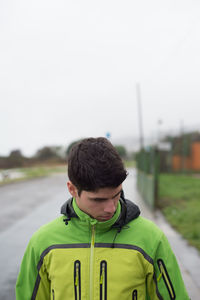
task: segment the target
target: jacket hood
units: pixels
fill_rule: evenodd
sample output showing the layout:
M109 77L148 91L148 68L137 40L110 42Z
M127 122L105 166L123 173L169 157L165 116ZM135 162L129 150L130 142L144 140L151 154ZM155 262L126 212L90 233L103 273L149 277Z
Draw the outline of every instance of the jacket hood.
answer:
M124 198L124 193L122 192L120 199L121 208L121 212L119 217L116 222L112 225L112 228L118 228L121 230L123 226L127 225L129 222L137 218L140 214L140 210L138 206L131 201L127 199ZM72 218L78 218L78 217L73 208L72 202L74 198L70 198L62 205L61 210L61 214L65 215L67 218L68 219L65 219L66 226L71 219Z

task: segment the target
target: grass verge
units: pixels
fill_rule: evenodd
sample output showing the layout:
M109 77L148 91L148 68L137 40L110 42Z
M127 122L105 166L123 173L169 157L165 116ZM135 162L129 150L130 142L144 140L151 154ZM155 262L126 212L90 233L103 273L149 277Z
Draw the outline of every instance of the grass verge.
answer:
M50 175L54 173L60 173L65 172L67 171L66 166L66 165L62 166L43 166L28 168L21 169L23 173L24 173L26 178L30 178L37 177L46 176Z
M133 160L124 160L123 162L125 166L125 168L132 168L136 167L136 162Z
M188 240L189 244L194 245L200 252L200 178L196 178L192 176L183 175L177 174L161 174L159 178L159 207L162 211L166 218L173 227L182 234L183 237Z
M14 169L13 172L16 172L21 175L20 176L15 178L12 178L12 171L11 169L9 170L10 174L4 180L0 181L0 185L3 185L9 183L16 182L33 178L43 177L44 176L48 176L55 173L67 173L67 170L66 165L56 165L54 166L38 166L27 168Z

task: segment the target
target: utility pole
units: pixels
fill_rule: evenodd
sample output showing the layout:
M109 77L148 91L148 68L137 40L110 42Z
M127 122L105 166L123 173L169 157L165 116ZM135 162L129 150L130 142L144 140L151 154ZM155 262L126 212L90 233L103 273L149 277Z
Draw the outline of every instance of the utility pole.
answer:
M180 168L182 172L184 172L185 166L185 144L184 129L184 120L181 120L180 123L180 143L181 147L180 154Z
M157 122L157 146L159 149L159 144L161 137L161 132L160 128L162 124L163 123L161 119L160 118Z
M140 150L144 148L144 144L143 131L142 114L141 98L140 85L138 82L136 85L137 100L138 104L138 113L139 129L139 134L140 146Z

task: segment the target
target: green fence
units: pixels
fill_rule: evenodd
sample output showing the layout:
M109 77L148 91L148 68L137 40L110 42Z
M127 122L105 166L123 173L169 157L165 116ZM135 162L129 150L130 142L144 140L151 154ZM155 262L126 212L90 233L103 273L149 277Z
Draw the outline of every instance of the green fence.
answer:
M153 209L157 206L158 196L158 179L159 159L159 155L158 151L154 148L152 148L148 150L142 150L138 153L136 158L137 164L137 186L140 193L144 201Z

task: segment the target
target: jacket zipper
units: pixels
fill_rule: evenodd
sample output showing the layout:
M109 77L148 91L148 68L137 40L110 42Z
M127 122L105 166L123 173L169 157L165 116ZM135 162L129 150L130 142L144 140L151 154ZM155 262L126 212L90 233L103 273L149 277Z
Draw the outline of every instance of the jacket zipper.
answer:
M90 300L93 300L93 270L94 256L94 252L95 236L95 225L92 225L91 229L92 229L91 241L90 254Z
M176 298L173 286L168 273L165 265L162 259L160 259L157 261L160 272L160 275L158 281L159 281L162 276L164 280L166 286L171 300L174 300Z
M53 288L52 290L52 294L53 300L55 300L55 293Z
M74 263L74 286L75 296L75 300L81 300L81 265L79 260L76 260Z
M100 267L100 300L107 300L107 264L105 260L103 260L102 262L101 260Z
M134 290L132 294L132 300L137 300L138 296L137 298L137 290Z

